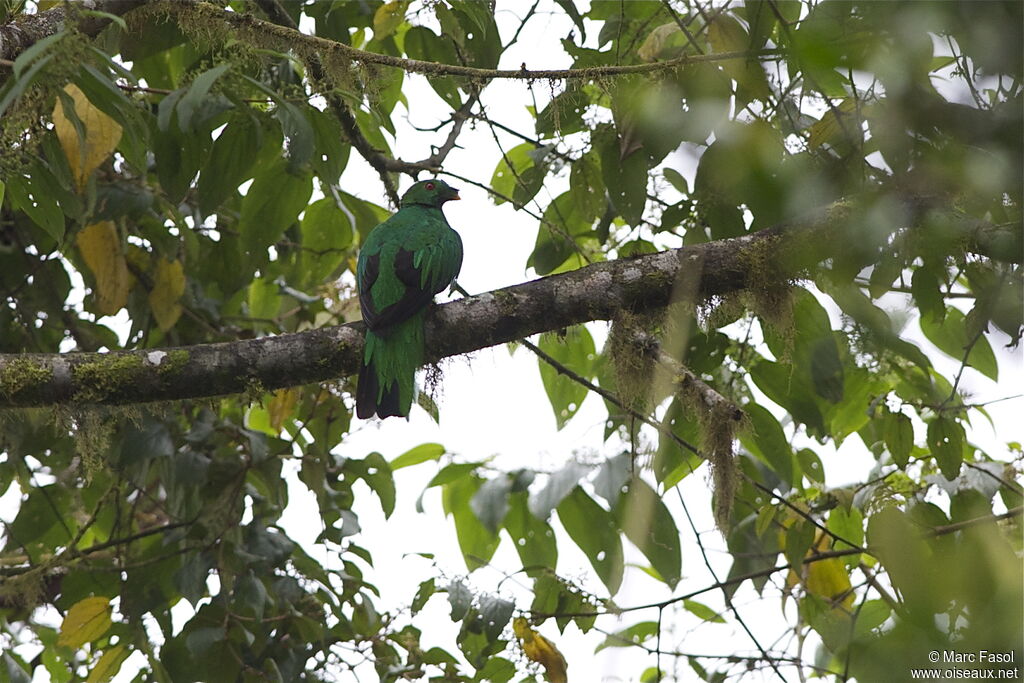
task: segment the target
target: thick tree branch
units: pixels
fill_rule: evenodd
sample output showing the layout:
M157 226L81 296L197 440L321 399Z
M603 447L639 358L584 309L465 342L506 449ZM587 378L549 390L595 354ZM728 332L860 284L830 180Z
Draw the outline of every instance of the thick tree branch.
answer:
M848 242L841 234L850 206L841 202L803 220L735 238L597 264L438 306L427 319L428 358L437 360L588 321L612 319L621 310L646 310L665 306L687 291L698 301L737 291L755 283L760 287L802 276L815 264L843 250ZM197 398L250 391L259 392L347 376L359 370L364 335L359 323L292 334L172 349L93 353L0 355L0 407L36 406L69 403L110 405Z
M65 5L60 5L46 11L36 14L19 16L13 21L0 26L0 60L15 60L20 54L40 40L56 33L63 29L74 10ZM145 0L96 0L91 3L82 3L82 8L94 10L120 16L141 5L145 4ZM78 28L85 35L94 36L110 23L109 19L87 14L79 21Z

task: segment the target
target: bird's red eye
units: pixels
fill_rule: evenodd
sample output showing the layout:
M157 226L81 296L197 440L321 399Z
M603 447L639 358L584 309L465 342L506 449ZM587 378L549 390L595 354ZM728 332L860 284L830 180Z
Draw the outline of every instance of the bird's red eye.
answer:
M433 191L435 188L435 184L431 182L425 185L425 189L429 191Z

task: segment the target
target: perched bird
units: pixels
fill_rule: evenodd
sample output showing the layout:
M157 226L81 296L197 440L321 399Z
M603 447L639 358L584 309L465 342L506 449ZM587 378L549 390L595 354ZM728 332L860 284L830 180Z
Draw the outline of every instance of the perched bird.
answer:
M409 415L414 391L415 372L424 362L424 314L434 296L453 283L461 268L463 257L463 246L459 234L450 227L440 208L445 202L460 199L458 191L437 178L413 184L402 198L398 212L372 230L359 252L356 275L362 316L367 329L364 356L356 393L358 418L368 418L375 414L383 417Z

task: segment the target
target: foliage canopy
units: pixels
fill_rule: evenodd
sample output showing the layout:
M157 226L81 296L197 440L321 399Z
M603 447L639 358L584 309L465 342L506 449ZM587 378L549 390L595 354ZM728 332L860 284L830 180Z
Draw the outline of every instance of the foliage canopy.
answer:
M592 324L552 330L532 345L558 428L570 424L591 392L605 399L607 452L589 458L567 453L561 469L502 471L427 442L397 457L337 455L353 425L350 379L269 392L253 380L246 395L112 407L104 400L143 371L126 356L89 356L72 378L91 389L56 407L8 409L0 417L0 490L13 504L0 549L0 681L26 681L40 668L54 681L102 681L138 669L137 680L338 680L372 666L380 680L567 680L555 633L576 629L594 646L640 648L643 681L810 675L876 682L924 663L927 651L1008 652L1021 645L1021 446L976 436L988 412L963 389L975 377L997 381L1022 333L1022 141L1021 4L1010 2L592 1L505 5L474 1L108 2L90 8L53 2L0 4L0 398L14 406L20 393L53 379L30 354L154 349L158 376L192 370L188 347L340 325L351 320L351 269L367 233L388 214L401 178L426 172L477 185L537 221L536 244L525 267L548 277L612 259L633 259L644 286L674 292L669 308L618 311L605 342ZM386 585L375 585L374 540L359 532L370 491L387 518L411 493L395 489L395 470L429 470L466 562L464 576L425 570L417 594L398 611ZM687 582L705 545L683 541L690 513L680 487L702 476L702 461L711 461L715 513L732 565L707 586ZM742 254L743 283L705 297L700 260L679 281L660 279L644 255L700 245ZM546 12L573 27L567 37L543 36L572 66L561 71L530 71L502 59ZM414 133L427 157L413 162L395 144L404 114L424 105L405 94L424 77L448 113L439 126ZM279 523L295 478L315 495L323 528L315 550L294 543ZM446 161L470 126L493 132L489 181ZM768 642L731 599L742 594L768 603L781 596L789 641ZM840 445L867 453L874 464L858 481L839 487L824 477ZM483 588L473 578L510 541L521 588ZM715 653L694 652L670 638L691 629L732 629L746 640ZM491 90L510 79L534 118L534 130L510 129ZM427 602L445 594L458 635L441 645L424 635ZM648 607L614 602L622 586L641 574L663 586L667 600ZM376 202L343 191L358 157L380 177ZM562 572L568 547L586 557L592 576Z

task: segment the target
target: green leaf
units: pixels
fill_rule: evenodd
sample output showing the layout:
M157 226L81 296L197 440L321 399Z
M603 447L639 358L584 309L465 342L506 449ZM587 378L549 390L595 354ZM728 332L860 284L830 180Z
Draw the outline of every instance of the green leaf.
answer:
M59 243L63 240L65 229L65 219L63 213L52 195L41 192L37 182L32 176L15 176L7 178L7 185L10 203L14 207L22 211L40 228L55 241Z
M602 178L599 159L595 153L591 151L581 156L573 162L570 171L570 191L574 206L575 212L588 227L600 216L605 206L605 190Z
M688 184L686 180L679 172L672 168L666 167L662 169L664 177L681 194L689 196L690 192Z
M680 535L671 514L655 491L640 478L634 478L629 484L626 492L620 498L613 510L614 515L626 537L641 551L664 582L674 589L681 576L681 548Z
M617 524L612 514L599 505L578 486L557 507L560 522L574 542L587 557L599 577L612 595L617 592L621 584L624 569L623 560L623 552Z
M315 149L310 163L315 171L320 177L323 184L336 184L340 176L347 166L351 148L346 142L339 122L336 117L329 113L310 107L304 109L314 132L315 140L314 145Z
M302 266L303 282L308 286L315 287L327 280L345 260L353 240L354 228L347 214L340 210L332 198L326 197L310 204L306 209L300 223L303 250L300 257Z
M248 571L236 581L232 594L232 610L238 614L259 620L263 617L268 600L268 593L262 582L252 571Z
M284 100L277 102L276 115L281 124L282 132L287 142L287 147L290 172L297 172L301 166L309 161L313 155L316 136L312 125L302 109Z
M927 443L930 450L937 462L944 477L948 480L952 480L959 476L963 459L963 446L965 438L964 428L958 421L944 417L938 417L929 423L927 433Z
M155 159L157 176L166 194L168 200L174 203L180 202L184 198L199 170L203 167L211 147L209 135L204 133L191 134L183 132L176 126L170 126L165 130L160 130L155 123L150 132L152 148Z
M804 475L813 482L821 484L825 484L825 477L823 465L817 453L808 448L803 448L796 453L797 459L801 469Z
M454 621L462 620L468 613L472 605L472 595L468 588L462 580L454 580L447 585L448 600L451 610L451 619Z
M488 530L481 522L470 506L470 501L482 483L478 477L463 477L444 485L442 499L445 512L452 515L455 524L457 537L467 568L472 571L488 563L497 548L499 540L497 535Z
M483 624L484 633L490 641L497 641L511 618L515 606L513 602L489 594L484 596L480 599L479 616Z
M539 226L535 247L527 262L527 267L531 267L540 275L548 275L560 268L568 259L581 251L578 238L591 232L591 222L587 221L578 211L579 203L571 190L560 195L546 207Z
M945 311L944 299L940 287L940 281L930 269L922 266L915 269L911 281L911 291L920 311L921 315L939 323L944 319Z
M766 408L754 403L750 403L743 407L750 421L753 429L752 443L747 444L755 454L765 462L770 465L777 475L790 486L794 485L793 453L783 430L774 416Z
M402 468L416 465L425 462L436 461L447 452L443 445L435 443L425 443L414 447L393 459L390 464L391 471L396 471Z
M206 98L214 82L230 68L230 64L221 64L206 71L195 78L189 88L177 102L178 124L184 132L194 132L192 119L197 110Z
M545 160L547 148L539 148L531 143L523 143L507 151L496 167L491 180L491 188L503 197L493 197L495 203L500 204L510 197L516 209L522 208L536 195L542 185L547 172L547 164Z
M722 615L711 608L701 603L694 600L687 599L683 601L683 608L706 622L719 623L725 623L725 619Z
M932 619L935 613L948 606L944 591L935 590L935 585L944 585L936 580L940 573L946 571L944 562L937 561L921 536L920 528L898 509L890 506L876 512L870 516L867 526L867 538L872 554L880 560L893 586L902 593L908 608L920 618Z
M257 174L243 201L239 222L242 233L252 241L254 249L271 245L277 240L288 226L295 222L298 215L305 207L312 192L312 179L308 172L294 175L287 172L285 160L279 159Z
M862 512L856 507L847 508L841 505L831 510L825 527L847 541L858 546L863 546L864 532L864 524ZM835 549L844 549L852 547L841 541L836 541L833 547Z
M637 226L641 221L646 203L646 195L648 175L647 156L640 151L631 151L623 158L621 133L609 127L600 127L591 135L600 160L603 181L614 209L630 226Z
M516 675L516 667L514 663L507 659L500 657L490 657L473 679L474 683L507 683Z
M212 213L220 204L234 193L242 182L251 176L250 172L259 155L262 144L263 132L255 117L247 113L235 113L212 145L209 159L200 172L197 188L200 209L207 214Z
M907 467L914 440L913 425L911 419L901 413L887 413L884 419L883 430L883 440L895 463L902 468Z
M361 475L364 480L377 495L386 519L390 517L394 510L396 499L396 492L392 472L388 463L381 454L375 452L370 454L362 461L365 467Z
M784 553L788 563L793 567L799 568L803 561L814 540L816 526L801 518L794 521L785 533L785 542Z
M410 58L425 61L447 64L458 64L458 58L452 41L443 38L424 26L413 26L405 33L404 46L407 54ZM428 81L437 94L454 109L461 107L462 101L455 79L449 76L433 76Z
M511 495L508 500L510 509L504 519L504 526L512 541L528 576L537 577L556 568L558 554L556 541L553 531L547 522L534 516L529 509L527 493L523 491Z
M962 361L969 345L970 350L966 363L994 381L998 381L998 365L992 349L984 334L968 338L965 315L954 307L948 307L943 319L939 322L932 316L921 316L920 327L926 338L942 351L957 360Z
M541 336L538 347L567 369L588 380L594 376L595 368L596 350L594 342L588 330L582 325L577 325L567 329L564 336L548 333ZM587 388L568 376L563 375L556 369L542 359L538 359L539 369L544 387L554 412L557 428L561 430L577 412L588 394Z
M659 630L659 624L655 621L644 621L608 635L605 640L595 648L595 653L610 647L631 647L639 645L656 636Z
M410 606L410 610L413 616L420 612L427 602L437 591L436 580L432 577L421 582Z

